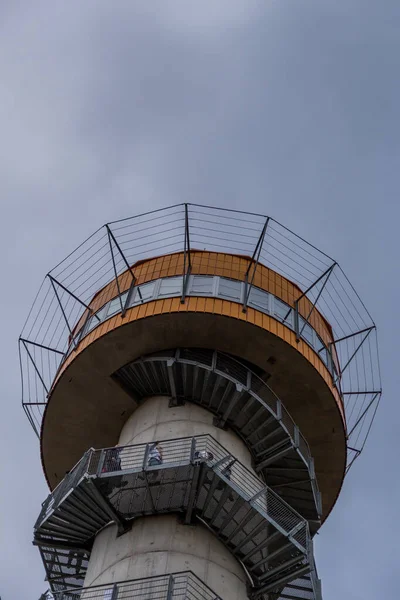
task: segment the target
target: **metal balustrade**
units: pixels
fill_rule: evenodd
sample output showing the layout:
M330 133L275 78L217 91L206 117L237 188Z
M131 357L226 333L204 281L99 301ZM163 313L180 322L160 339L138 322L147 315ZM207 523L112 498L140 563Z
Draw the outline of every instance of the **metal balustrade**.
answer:
M223 600L200 579L190 571L130 580L113 583L91 586L75 590L71 589L56 593L44 595L38 600Z
M142 444L98 450L89 450L82 459L44 504L36 524L34 543L45 548L50 557L45 563L49 581L67 587L71 577L77 582L77 575L82 581L86 570L83 560L90 552L90 546L96 533L108 523L115 522L121 534L127 529L131 520L140 516L176 512L181 514L184 522L189 523L195 518L201 519L244 565L251 576L254 590L268 588L273 589L311 570L312 543L307 521L285 502L211 436L202 435L193 437L162 441L162 463L150 466L149 455L153 444ZM49 548L54 548L53 555L49 554ZM61 550L63 559L58 556Z
M189 400L205 407L216 415L216 425L223 426L228 425L238 432L252 453L257 471L261 473L270 487L277 486L280 495L310 522L313 532L318 528L321 511L321 499L314 471L314 463L308 444L279 398L264 381L244 365L229 355L206 349L177 349L143 357L121 368L114 374L114 378L128 391L140 398L152 395L168 395L177 402Z
M183 281L183 276L171 276L150 281L134 288L128 300L128 292L121 294L121 302L119 296L110 300L86 320L81 328L74 334L65 356L69 355L85 336L106 320L126 309L161 298L181 297ZM224 298L243 305L246 289L246 283L219 276L203 275L190 275L188 281L186 295ZM271 316L290 329L295 330L294 308L284 302L273 294L257 287L253 286L248 299L248 306ZM337 378L338 370L330 345L325 343L312 326L300 316L299 326L299 335L316 353L328 369L333 377ZM230 287L226 291L225 287Z
M39 600L222 600L222 598L213 591L191 571L128 580L86 587L78 589L72 589L53 593L49 590L40 596ZM315 571L298 578L291 582L280 592L270 592L270 600L322 600L320 582Z

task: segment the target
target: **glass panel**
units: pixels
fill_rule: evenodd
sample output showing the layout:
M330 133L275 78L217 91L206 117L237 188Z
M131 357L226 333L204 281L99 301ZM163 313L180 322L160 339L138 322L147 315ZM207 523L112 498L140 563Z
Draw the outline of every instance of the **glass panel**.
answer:
M275 316L288 327L293 327L293 310L290 306L278 299L278 298L274 297L273 303L274 309L274 316Z
M248 304L252 306L265 312L270 312L269 304L270 300L270 294L262 290L253 287L250 292Z
M96 327L100 323L97 318L93 315L87 322L85 327L84 334L85 335L86 335Z
M98 310L96 314L100 321L103 321L106 316L108 309L108 304L105 304L99 311Z
M122 300L122 306L124 306L125 300L127 295L127 291L121 295L121 301L120 300L119 296L118 296L112 300L111 301L108 306L108 309L106 314L107 318L119 312L121 312L121 302Z
M132 305L136 305L149 300L153 297L156 282L154 281L142 285L137 288Z
M182 292L182 287L183 279L180 275L179 277L171 277L163 279L161 282L160 288L158 296L161 297L168 296L166 297L176 296L180 296Z
M299 326L301 334L301 337L305 339L313 348L315 344L314 341L314 332L311 326L300 316L299 319Z
M220 278L219 283L218 291L218 295L227 298L239 301L241 300L241 285L242 285L240 281L231 280L223 278Z
M324 347L319 353L320 358L322 359L326 366L328 366L328 357L326 348ZM321 347L320 345L319 347Z
M205 276L196 275L193 276L191 285L189 293L193 295L207 295L209 296L213 294L214 277L210 276L209 277Z
M334 369L332 357L331 353L327 348L326 352L327 358L327 366L331 374L335 373L334 372Z

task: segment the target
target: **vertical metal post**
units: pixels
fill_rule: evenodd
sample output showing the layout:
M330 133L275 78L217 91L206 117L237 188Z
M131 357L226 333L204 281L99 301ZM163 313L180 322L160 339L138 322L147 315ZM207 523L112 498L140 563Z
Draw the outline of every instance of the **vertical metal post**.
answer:
M113 587L111 598L110 600L117 600L118 596L118 587L116 583L115 583Z
M149 453L150 451L150 445L148 442L146 445L143 461L142 466L142 470L145 471L147 466Z
M249 265L246 272L244 282L244 294L242 311L245 312L247 311L247 305L251 289L258 264L267 228L269 221L269 216L267 218L255 248ZM250 282L249 284L249 276L250 270L254 263L253 271Z
M297 450L299 448L300 440L300 434L299 429L295 424L294 429L294 445Z
M276 409L277 416L277 420L280 421L282 420L282 405L280 400L278 398L277 400L277 411Z
M131 301L132 296L135 288L135 284L136 280L132 278L131 284L126 297L123 309L121 315L122 319L124 317ZM140 295L140 291L139 289L139 293Z
M188 209L188 205L186 202L184 206L185 210L185 223L184 246L184 256L183 279L182 288L181 303L184 303L186 298L188 279L191 272L191 258L190 247L189 226Z
M169 577L168 586L167 591L166 600L171 600L173 599L174 587L174 579L172 573Z
M191 441L190 458L190 463L193 464L196 447L196 439L194 436Z
M295 301L294 320L294 328L296 336L296 342L298 343L300 340L299 321L299 315L298 304L298 300Z
M97 478L98 477L101 475L102 471L106 456L106 450L102 449L100 453L100 456L96 474Z

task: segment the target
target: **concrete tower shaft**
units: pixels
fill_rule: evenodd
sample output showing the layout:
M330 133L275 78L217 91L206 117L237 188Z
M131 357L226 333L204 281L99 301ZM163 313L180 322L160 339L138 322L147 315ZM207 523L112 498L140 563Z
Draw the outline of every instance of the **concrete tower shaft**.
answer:
M313 555L312 537L333 508L347 471L362 449L380 397L374 323L337 264L271 219L187 204L104 227L47 276L47 294L42 290L20 341L25 410L35 430L40 426L41 457L45 474L51 490L35 525L34 543L39 546L52 591L56 599L76 598L194 599L208 600L302 598L320 600L321 592ZM38 381L44 388L43 402L30 396ZM170 251L157 256L161 239ZM180 241L169 243L178 228ZM345 330L350 320L356 327Z

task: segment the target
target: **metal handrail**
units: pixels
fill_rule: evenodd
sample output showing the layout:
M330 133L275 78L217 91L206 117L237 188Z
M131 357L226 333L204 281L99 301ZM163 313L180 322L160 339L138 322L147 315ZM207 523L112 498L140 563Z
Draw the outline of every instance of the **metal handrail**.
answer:
M113 600L119 598L126 600L174 600L223 600L214 592L199 578L191 571L186 571L169 574L152 576L86 587L79 589L71 589L60 592L56 592L46 598L57 600Z
M131 473L146 470L193 464L203 461L244 498L265 518L293 542L302 553L307 554L311 541L308 522L278 495L240 462L225 448L210 435L193 436L160 441L163 450L162 465L149 466L149 452L154 442L87 451L81 460L80 467L66 476L64 488L66 492L84 478L99 478L108 477L118 473ZM50 494L47 502L43 507L37 522L37 528L48 518L49 512L47 507L51 501L52 513L61 502L63 496Z
M233 357L221 352L213 351L209 363L200 361L200 355L194 348L188 351L178 349L173 356L164 355L160 353L158 356L144 356L136 362L173 361L195 365L206 370L212 370L219 375L239 385L252 396L270 412L285 430L287 434L291 439L299 454L308 468L312 481L313 490L319 513L321 512L321 501L317 482L314 473L314 462L309 445L280 399L268 384L246 366ZM196 360L187 357L185 353L196 356Z

